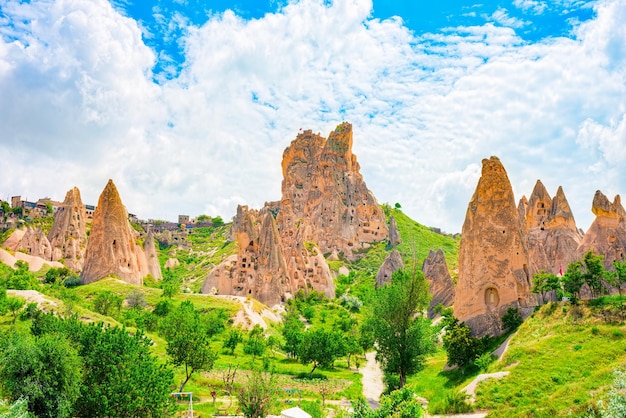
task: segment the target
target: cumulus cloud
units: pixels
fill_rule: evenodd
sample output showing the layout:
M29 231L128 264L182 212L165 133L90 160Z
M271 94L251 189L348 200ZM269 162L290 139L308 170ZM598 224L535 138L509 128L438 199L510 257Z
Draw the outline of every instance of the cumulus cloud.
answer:
M3 173L0 183L1 193L62 198L66 190L78 184L85 200L94 203L109 177L114 179L129 210L144 218L175 218L178 213L233 216L237 203L259 208L265 201L280 199L281 153L302 127L325 135L344 119L354 124L354 146L367 184L381 202L401 202L403 210L418 221L452 232L459 232L480 171L480 160L497 154L507 168L517 197L529 193L539 177L553 194L562 183L581 228L590 224L590 203L595 189L618 190L622 178L626 84L624 69L626 4L617 0L597 3L597 18L576 27L573 38L554 38L535 43L525 42L514 32L522 22L512 20L502 8L497 24L454 28L416 36L398 19L371 19L371 0L334 1L300 0L258 19L245 20L231 11L214 15L200 27L178 18L171 33L181 32L185 61L177 77L155 83L151 71L157 57L142 41L139 23L121 15L104 0L41 0L28 3L0 0L2 10L12 23L0 22L0 123L4 127L0 145ZM538 12L543 3L521 0L514 6ZM593 167L606 167L606 174L590 176Z

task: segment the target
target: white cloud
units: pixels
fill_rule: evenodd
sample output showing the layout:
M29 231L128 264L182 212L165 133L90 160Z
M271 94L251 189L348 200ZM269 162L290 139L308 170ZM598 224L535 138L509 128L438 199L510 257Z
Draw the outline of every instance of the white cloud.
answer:
M529 24L529 22L519 19L509 15L507 9L500 7L490 16L492 20L498 23L503 26L514 28L520 28Z
M354 124L354 146L367 184L381 202L401 202L403 210L418 221L452 232L460 231L468 201L473 193L482 159L497 154L507 168L517 197L529 193L539 177L553 194L562 183L580 226L586 228L591 221L590 202L597 187L609 194L619 192L624 173L623 154L626 87L624 59L626 3L610 0L597 4L598 17L576 29L576 39L557 38L530 45L515 35L516 23L457 28L416 37L398 20L370 19L371 1L336 1L329 5L313 0L287 4L280 12L247 22L231 12L215 15L202 27L189 26L181 16L175 29L183 30L186 61L178 78L155 84L150 70L157 57L143 44L138 23L120 15L104 0L52 0L23 3L12 0L0 0L3 12L19 23L15 28L0 22L0 123L1 199L12 194L61 198L71 186L80 186L85 201L95 203L108 178L114 179L128 208L143 218L175 218L178 213L232 216L238 203L259 207L266 201L280 198L282 152L302 126L326 134L344 119ZM606 175L589 175L596 167L606 167Z
M520 9L525 12L530 12L537 15L541 14L546 10L547 6L546 2L542 1L530 0L514 0L513 2L514 6Z

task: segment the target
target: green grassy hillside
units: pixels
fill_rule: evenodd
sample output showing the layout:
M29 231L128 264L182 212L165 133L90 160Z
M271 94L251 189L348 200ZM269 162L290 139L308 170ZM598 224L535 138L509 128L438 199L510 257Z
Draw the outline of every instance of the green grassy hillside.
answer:
M274 414L302 400L302 405L315 416L326 416L320 412L322 397L331 401L327 407L335 408L337 417L345 414L339 404L342 399L355 400L361 395L363 388L358 367L366 361L359 356L337 359L331 368L318 367L311 380L308 377L312 364L302 364L282 351L282 323L266 321L269 326L264 333L270 338L265 354L255 358L245 352L244 347L248 332L233 326L242 302L197 293L206 275L227 256L237 253L236 243L228 240L231 224L217 227L194 229L187 237L187 246L159 247L158 254L162 268L169 259L176 259L179 265L165 272L166 282L174 283L179 290L168 298L161 283L149 280L142 286L134 286L112 277L86 285L66 286L61 282L43 284L48 268L36 273L25 273L19 282L10 268L0 268L0 279L10 283L23 283L26 288L37 290L49 300L44 306L65 317L76 316L84 322L102 322L111 326L122 326L132 333L141 328L153 343L151 350L165 364L170 364L174 371L174 384L178 385L184 378L184 366L172 367L165 349L167 344L160 327L167 313L158 313L165 305L171 313L183 302L189 301L207 322L225 320L222 327L216 328L210 346L218 356L212 370L194 374L184 389L193 392L196 416L214 415L216 408L232 406L231 413L236 407L233 396L227 396L223 379L228 370L237 367L239 376L234 387L239 388L252 367L270 367L280 374L280 387L293 390L280 394L273 410ZM329 331L340 330L347 335L356 335L363 316L358 303L368 304L373 294L376 273L385 257L393 250L385 242L372 245L363 251L361 260L352 263L345 260L330 262L331 268L337 272L343 265L351 275L337 277L337 287L361 300L355 305L350 305L339 299L330 300L317 295L302 295L287 307L298 312L311 328ZM402 242L398 247L408 267L415 261L419 268L430 250L443 249L450 267L455 269L459 240L446 235L439 234L407 217L401 210L384 205L385 214L396 219ZM5 333L18 332L27 334L34 316L21 313L15 324L13 314L7 311L0 319L0 329ZM243 338L232 353L223 346L232 330L241 330ZM249 299L251 309L257 314L270 308ZM212 391L218 392L215 404L211 396ZM180 402L179 411L186 409L186 402ZM251 318L243 318L244 323L251 323ZM27 311L25 303L21 312Z
M429 360L425 369L410 379L410 384L417 394L429 400L429 410L436 413L453 398L459 399L458 393L480 373L491 373L508 371L509 375L501 379L487 379L478 385L475 409L488 411L488 417L567 417L621 416L617 415L600 415L597 401L606 400L614 378L614 371L623 371L626 367L626 327L624 323L626 304L617 297L613 297L590 304L572 305L566 302L549 304L542 307L524 322L510 340L509 347L502 359L492 362L484 372L475 368L464 374L457 370L445 371L446 353L441 349Z

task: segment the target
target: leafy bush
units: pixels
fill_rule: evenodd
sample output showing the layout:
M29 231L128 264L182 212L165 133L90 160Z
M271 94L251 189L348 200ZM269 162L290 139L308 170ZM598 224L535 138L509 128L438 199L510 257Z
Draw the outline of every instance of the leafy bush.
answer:
M523 323L523 319L517 308L508 307L506 314L502 316L502 322L504 330L515 330Z
M357 312L358 312L363 305L363 304L359 299L358 297L345 294L343 294L340 298L340 304L345 307L352 311Z
M67 288L70 288L78 286L82 284L82 282L78 276L74 275L68 277L63 281L63 285Z
M163 317L167 316L168 314L172 309L172 305L173 305L171 301L167 299L163 299L158 302L155 307L153 311L154 314L158 316Z
M438 414L455 414L471 412L474 408L467 401L468 395L462 392L455 392L447 395L442 404L436 405L431 408L433 413Z
M474 365L480 369L480 370L485 371L487 370L489 365L494 361L494 357L489 353L484 353L478 357L474 362Z
M123 301L121 297L116 295L110 290L105 290L99 294L94 301L94 310L99 313L103 315L108 315L112 314L115 309L119 312Z

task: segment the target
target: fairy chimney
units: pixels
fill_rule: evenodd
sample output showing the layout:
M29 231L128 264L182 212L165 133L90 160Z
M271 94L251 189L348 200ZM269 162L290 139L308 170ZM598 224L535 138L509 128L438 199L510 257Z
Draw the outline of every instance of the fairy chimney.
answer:
M482 173L474 194L469 203L462 231L459 255L459 271L454 306L456 316L471 327L475 335L481 336L486 334L495 335L501 333L501 318L509 307L520 308L526 311L536 305L535 296L530 293L531 285L528 267L529 259L522 226L507 173L497 156L482 160Z
M139 234L131 227L126 209L122 203L118 192L112 180L109 180L98 200L98 205L93 215L92 226L85 254L85 263L80 279L86 284L99 280L110 275L114 275L131 284L141 285L144 277L148 274L146 259L142 249L135 241Z

